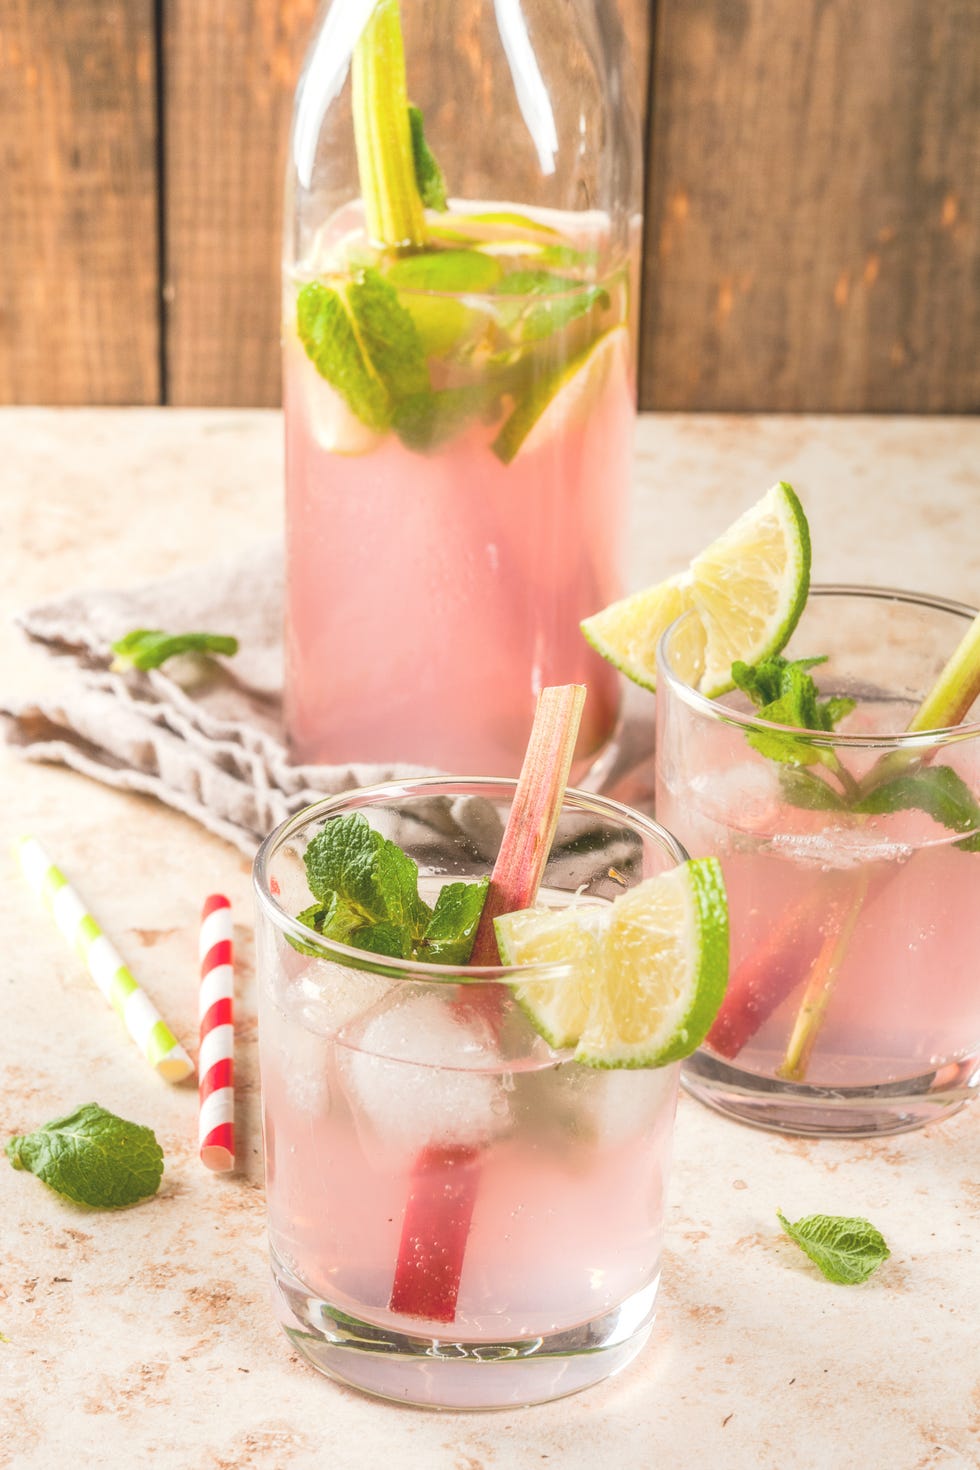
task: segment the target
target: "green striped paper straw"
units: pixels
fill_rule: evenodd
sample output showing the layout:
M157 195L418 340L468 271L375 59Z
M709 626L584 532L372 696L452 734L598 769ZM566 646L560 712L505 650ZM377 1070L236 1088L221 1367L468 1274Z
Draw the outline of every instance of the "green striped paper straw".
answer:
M29 886L48 911L63 935L75 950L103 995L122 1020L130 1036L151 1066L168 1082L179 1082L194 1073L193 1063L175 1035L163 1020L114 947L58 867L51 861L35 838L26 835L15 842L15 850Z

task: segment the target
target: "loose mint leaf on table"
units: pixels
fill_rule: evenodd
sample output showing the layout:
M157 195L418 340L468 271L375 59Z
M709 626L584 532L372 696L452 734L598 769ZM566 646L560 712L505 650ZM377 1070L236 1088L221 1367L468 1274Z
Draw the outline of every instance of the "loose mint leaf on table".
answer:
M310 890L319 902L300 913L297 919L324 937L381 955L407 959L430 959L447 963L466 963L485 895L487 882L446 885L433 911L418 894L418 866L404 851L374 830L360 812L330 820L308 845L304 858ZM294 941L296 948L307 948Z
M147 670L159 667L171 657L189 652L232 656L238 651L238 641L234 636L200 632L170 634L158 629L137 629L129 632L110 646L115 657L111 667L120 673L132 668Z
M122 1119L92 1102L63 1117L51 1121L29 1135L10 1138L5 1149L13 1167L30 1171L56 1192L78 1204L99 1208L125 1208L157 1193L163 1170L163 1154L151 1129Z
M446 885L439 893L431 918L422 939L420 958L426 958L432 962L456 965L466 964L470 956L489 883L489 877L474 883L458 882Z
M408 116L416 183L423 205L440 212L445 212L448 208L444 176L425 138L423 114L418 107L409 103Z
M912 809L922 810L942 825L954 831L972 834L955 845L970 851L980 851L980 804L958 773L948 766L935 766L892 778L873 788L853 803L849 809L862 814L881 815Z
M816 1214L791 1223L777 1210L778 1218L785 1232L819 1268L827 1279L837 1284L859 1284L865 1281L891 1253L879 1231L863 1218L829 1216Z

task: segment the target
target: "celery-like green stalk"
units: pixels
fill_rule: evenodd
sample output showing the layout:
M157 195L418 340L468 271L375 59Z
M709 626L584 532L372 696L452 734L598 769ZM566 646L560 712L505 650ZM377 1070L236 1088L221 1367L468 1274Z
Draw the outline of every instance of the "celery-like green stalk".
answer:
M422 202L417 187L410 126L404 51L398 0L379 0L355 48L352 67L352 99L357 157L368 235L377 243L390 248L419 248L427 242Z
M978 614L943 669L935 684L918 709L908 727L909 732L929 731L952 727L962 722L980 692L980 614Z
M852 936L868 894L870 875L867 867L862 867L859 872L849 906L841 918L840 927L827 936L812 967L783 1062L777 1070L779 1076L789 1081L800 1082L804 1080L811 1055Z

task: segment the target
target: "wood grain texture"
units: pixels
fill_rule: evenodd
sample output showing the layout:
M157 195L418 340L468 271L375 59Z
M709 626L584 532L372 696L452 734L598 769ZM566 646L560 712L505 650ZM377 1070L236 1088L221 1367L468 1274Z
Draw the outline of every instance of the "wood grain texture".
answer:
M0 403L156 403L159 391L158 295L153 0L0 0Z
M656 409L968 411L980 408L980 9L975 0L817 0L659 0L649 150L642 404Z
M279 285L282 182L293 90L316 7L316 0L166 0L164 12L165 185L165 318L168 403L263 406L279 402Z

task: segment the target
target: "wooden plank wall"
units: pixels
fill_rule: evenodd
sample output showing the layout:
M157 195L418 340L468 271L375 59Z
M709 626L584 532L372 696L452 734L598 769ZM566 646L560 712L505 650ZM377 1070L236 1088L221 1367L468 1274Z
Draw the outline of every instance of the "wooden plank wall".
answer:
M154 0L69 0L0 0L0 403L143 403L160 397Z
M980 406L980 3L963 0L617 0L641 76L652 83L647 130L647 202L641 400L645 408L964 411ZM281 180L291 94L317 0L0 0L0 402L270 404L278 402L278 273Z
M663 0L658 7L649 149L648 240L642 364L644 403L659 408L906 411L976 411L980 399L980 3L967 0Z

